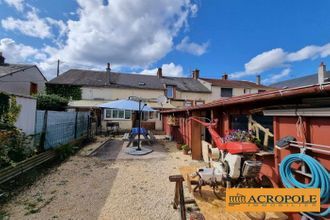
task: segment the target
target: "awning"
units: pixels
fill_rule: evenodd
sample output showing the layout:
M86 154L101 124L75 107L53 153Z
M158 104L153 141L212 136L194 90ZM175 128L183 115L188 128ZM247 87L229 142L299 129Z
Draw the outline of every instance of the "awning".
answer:
M100 108L99 105L112 101L110 100L76 100L68 102L68 106L70 108ZM173 105L169 103L165 103L162 105L156 102L146 102L146 104L150 107L154 109L176 109L176 106Z
M99 108L98 105L108 102L110 101L104 100L74 100L76 101L71 101L68 103L68 107L75 108Z
M141 102L140 106L138 101L131 100L125 99L120 99L122 100L118 100L112 101L98 105L98 106L102 108L115 109L129 110L136 111L150 111L148 112L155 111L155 110L146 104L142 102Z
M177 108L173 105L169 103L165 103L162 105L156 102L146 102L148 106L149 106L155 109L174 109Z

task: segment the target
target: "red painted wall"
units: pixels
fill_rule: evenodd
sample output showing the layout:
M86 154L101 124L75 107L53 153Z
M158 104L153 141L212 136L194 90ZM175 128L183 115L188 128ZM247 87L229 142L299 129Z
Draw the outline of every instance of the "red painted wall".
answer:
M330 146L330 117L308 117L302 118L303 121L305 137L298 137L297 124L298 117L274 117L273 125L274 131L274 138L275 142L288 135L296 137L298 141L303 141L306 137L306 142L317 144L328 145ZM278 165L288 154L299 153L299 149L291 147L283 150L274 149L274 155L263 156L257 159L262 159L263 163L260 176L265 175L270 179L275 187L282 187L278 169ZM167 125L167 115L163 116L164 129L167 135L172 135L177 140L181 140L191 147L192 143L192 123L185 114L179 114L175 117L179 119L179 127L176 129L171 128L171 126ZM222 137L227 130L229 130L229 115L218 111L214 111L213 118L217 118L219 121L219 131ZM329 170L330 170L330 164L329 155L324 155L311 152L307 153L315 158ZM297 220L301 218L300 214L287 213L291 219Z
M274 138L275 142L280 139L286 136L293 136L299 141L303 141L306 137L306 142L317 144L327 145L330 146L330 117L308 117L302 118L305 132L305 138L303 137L299 137L297 131L298 128L296 122L297 124L298 117L274 117ZM276 149L274 151L275 154L273 158L268 156L263 158L264 162L263 166L261 170L261 175L265 175L271 179L275 185L282 187L280 178L279 173L278 164L288 155L294 153L300 153L299 149L294 147L289 147L289 148L280 150ZM307 154L314 157L317 160L327 169L330 170L330 164L329 155L326 155L308 151ZM301 215L297 213L285 213L292 219L297 220L301 218ZM300 181L307 181L307 178L300 177Z

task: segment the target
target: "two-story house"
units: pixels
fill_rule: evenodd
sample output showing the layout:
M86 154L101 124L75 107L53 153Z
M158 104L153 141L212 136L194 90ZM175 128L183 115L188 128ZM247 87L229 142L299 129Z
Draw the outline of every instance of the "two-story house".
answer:
M118 99L126 99L131 96L136 96L148 100L148 105L159 110L173 108L187 107L206 103L220 98L225 95L225 89L233 89L232 95L236 95L256 92L268 89L267 87L253 83L244 81L233 81L226 79L208 79L199 77L199 70L194 70L191 77L174 77L164 76L161 68L153 75L131 74L126 73L112 72L109 64L106 71L96 71L90 70L72 69L51 80L47 83L47 87L64 86L79 86L81 91L81 100L72 100L69 104L70 107L80 111L83 110L98 109L98 105L105 102ZM120 122L120 127L124 129L129 129L134 123L132 113L125 111L119 112L115 110L104 109L97 114L103 125L108 121L116 121ZM144 120L154 123L154 128L158 130L162 130L162 123L159 114L149 113L144 115ZM168 102L162 105L156 102L157 98L166 95Z
M242 95L249 94L258 93L269 90L272 90L272 88L260 84L260 77L258 74L256 77L256 83L250 82L251 81L233 80L229 80L227 74L222 74L222 78L218 79L210 78L199 78L200 82L210 90L212 91L208 101L212 101L217 100L220 98L225 98Z

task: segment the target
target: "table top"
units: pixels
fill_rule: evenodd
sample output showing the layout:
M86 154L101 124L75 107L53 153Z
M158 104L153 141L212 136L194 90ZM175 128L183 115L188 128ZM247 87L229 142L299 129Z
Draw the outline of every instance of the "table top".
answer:
M139 130L139 128L137 127L135 127L131 129L131 134L138 134ZM147 129L143 128L140 128L140 134L147 134L148 133Z

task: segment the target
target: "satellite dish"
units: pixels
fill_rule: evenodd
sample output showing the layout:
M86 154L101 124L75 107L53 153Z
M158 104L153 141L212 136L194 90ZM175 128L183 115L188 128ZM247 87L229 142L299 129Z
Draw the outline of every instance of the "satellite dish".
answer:
M167 97L162 95L163 96L159 96L157 99L157 103L161 105L162 106L166 103L167 103L168 100Z

